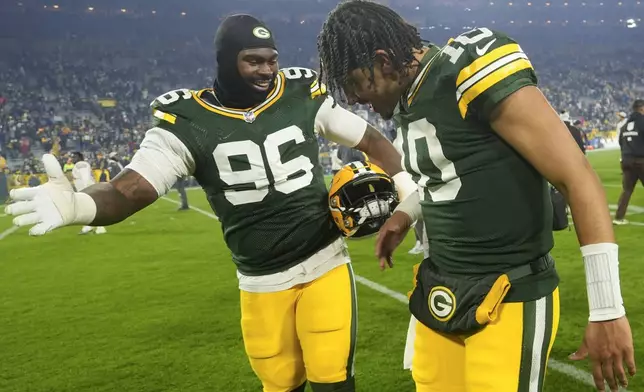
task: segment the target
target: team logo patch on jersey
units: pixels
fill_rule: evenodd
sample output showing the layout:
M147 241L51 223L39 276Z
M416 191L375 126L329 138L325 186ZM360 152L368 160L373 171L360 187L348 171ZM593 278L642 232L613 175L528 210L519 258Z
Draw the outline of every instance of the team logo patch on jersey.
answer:
M271 33L264 27L263 27L260 26L253 29L253 35L261 39L267 39L271 37Z
M443 286L435 286L430 292L428 298L429 308L433 317L442 322L445 322L451 319L454 314L456 307L456 300L454 294L447 288Z

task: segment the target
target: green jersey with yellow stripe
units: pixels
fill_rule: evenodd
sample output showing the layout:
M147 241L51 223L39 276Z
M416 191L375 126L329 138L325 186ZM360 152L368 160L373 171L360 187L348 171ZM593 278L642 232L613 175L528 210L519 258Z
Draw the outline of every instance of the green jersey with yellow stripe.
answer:
M547 254L553 246L552 225L552 212L547 182L533 167L495 133L489 122L489 117L496 105L519 89L537 84L537 77L528 58L519 45L506 35L483 28L462 34L443 48L431 47L422 60L419 74L393 116L399 131L395 143L404 154L404 165L423 189L422 206L432 261L448 273L471 275L500 273L535 260ZM557 286L558 278L554 269L516 281L507 297L508 301L536 299L548 294Z
M318 83L316 72L305 68L286 68L277 75L274 88L264 102L250 109L238 110L220 106L211 88L200 91L176 90L158 97L152 104L155 126L171 132L187 147L194 161L194 176L206 193L209 203L221 222L225 241L240 272L249 276L266 275L283 271L308 258L338 238L340 234L331 217L328 206L327 189L319 159L318 141L314 123L319 109L326 98L324 86Z

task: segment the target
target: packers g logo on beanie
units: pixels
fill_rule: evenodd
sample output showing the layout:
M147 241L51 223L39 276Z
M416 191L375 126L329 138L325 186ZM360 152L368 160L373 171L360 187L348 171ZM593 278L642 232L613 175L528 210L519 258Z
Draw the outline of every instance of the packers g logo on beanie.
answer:
M258 26L253 29L253 35L258 38L263 39L268 39L272 36L271 35L270 31L266 28L262 26Z

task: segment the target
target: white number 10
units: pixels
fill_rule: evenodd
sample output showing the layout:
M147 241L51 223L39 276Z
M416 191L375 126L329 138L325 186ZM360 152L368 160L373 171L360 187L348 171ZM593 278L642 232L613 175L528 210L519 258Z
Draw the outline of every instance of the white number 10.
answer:
M435 127L424 118L408 124L407 141L409 153L410 171L414 172L420 175L420 179L418 182L421 187L427 188L434 202L455 200L461 188L461 180L458 176L455 169L454 163L445 157L443 149L437 136ZM420 140L425 141L429 154L429 158L434 166L439 170L443 184L432 187L427 186L430 177L421 172L416 144ZM398 135L403 135L400 129Z
M260 146L249 140L219 144L215 149L213 154L221 180L229 186L248 184L254 184L255 189L245 190L225 190L225 196L232 205L239 205L260 202L268 195L270 185ZM305 142L303 131L297 126L291 126L268 135L263 145L269 167L274 179L274 186L277 191L285 194L289 194L310 185L313 179L312 170L314 166L310 159L303 155L297 157L286 162L282 162L280 154L279 147L288 142L293 141L297 144ZM233 171L231 160L232 156L245 156L250 167L250 169ZM300 171L304 171L303 175L289 180L288 177Z
M454 41L463 45L468 45L477 43L482 40L489 37L493 37L493 32L486 28L480 28L462 34L457 37ZM456 64L456 63L465 50L462 46L457 49L449 44L443 48L443 54L449 55L451 64ZM475 35L470 37L469 35L474 32L479 32Z

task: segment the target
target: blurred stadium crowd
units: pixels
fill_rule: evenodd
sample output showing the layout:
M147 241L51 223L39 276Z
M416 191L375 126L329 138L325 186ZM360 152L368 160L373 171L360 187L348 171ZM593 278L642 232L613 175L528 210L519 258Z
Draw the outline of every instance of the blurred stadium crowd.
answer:
M38 161L42 153L51 151L65 161L68 151L82 151L103 179L109 179L110 158L125 165L136 149L150 123L149 103L158 95L177 88L199 89L211 86L214 64L212 40L217 23L204 24L180 19L150 21L151 16L98 15L88 12L46 12L54 6L34 1L31 9L17 9L4 15L11 23L4 23L9 38L0 41L0 169L13 175L14 186L30 181L25 175L41 172ZM615 22L615 26L586 26L586 21L553 26L549 20L537 26L525 15L501 26L490 16L474 25L502 29L518 40L534 64L543 90L556 110L567 110L586 134L590 147L601 148L613 138L619 112L627 112L634 99L644 97L644 47L633 44L642 36L641 29L627 29ZM318 68L315 39L325 14L306 10L306 15L288 18L267 13L267 21L274 30L280 50L280 65ZM463 17L451 25L434 23L426 18L417 22L424 38L440 44L469 27ZM394 135L393 126L364 107L353 107L356 112L367 119L389 137ZM322 140L321 154L325 165L330 166L329 145ZM400 8L418 12L416 1L400 1ZM449 8L466 7L477 2L450 2ZM253 12L253 8L230 10L226 12ZM29 18L38 12L38 26ZM333 6L326 1L317 1L318 6ZM17 24L28 25L16 33Z

